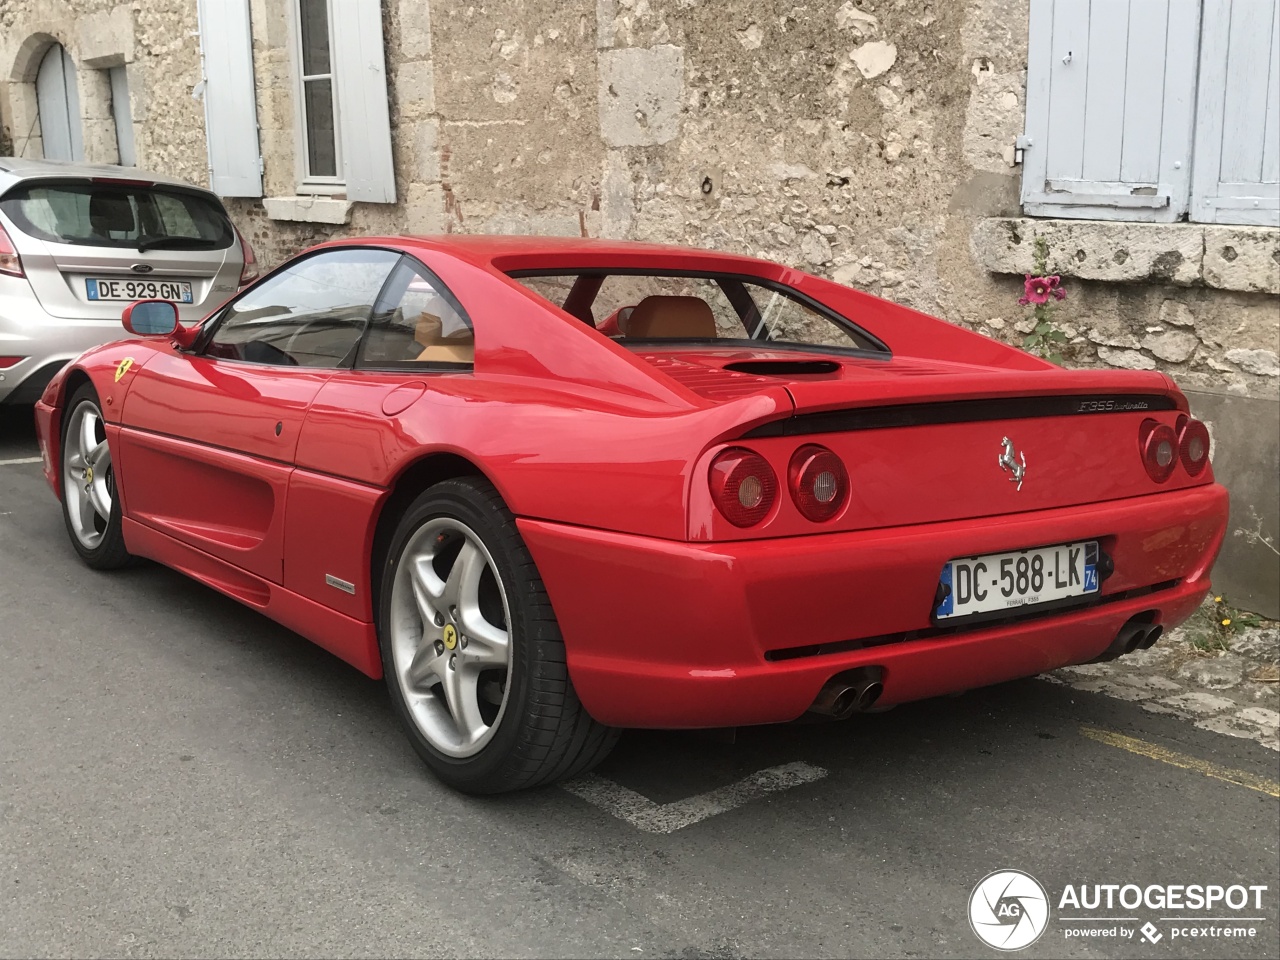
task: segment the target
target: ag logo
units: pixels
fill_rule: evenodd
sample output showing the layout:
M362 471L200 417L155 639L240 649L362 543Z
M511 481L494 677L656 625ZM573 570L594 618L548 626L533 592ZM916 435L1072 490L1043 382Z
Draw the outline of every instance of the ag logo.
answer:
M449 650L455 649L458 644L458 635L456 627L451 623L445 625L443 632L442 640L445 647Z
M1029 946L1039 939L1046 928L1049 916L1048 898L1044 888L1030 875L1014 870L1002 870L990 874L975 887L970 897L968 910L971 927L980 940L989 946L1001 951L1017 951Z

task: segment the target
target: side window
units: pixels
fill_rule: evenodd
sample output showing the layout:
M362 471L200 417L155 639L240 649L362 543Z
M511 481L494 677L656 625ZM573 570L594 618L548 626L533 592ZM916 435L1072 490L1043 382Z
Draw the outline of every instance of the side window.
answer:
M454 363L471 364L474 360L474 336L470 319L453 296L434 275L406 256L396 268L380 299L361 347L358 364L367 367L396 367L421 363Z
M379 249L350 248L328 251L299 260L251 290L230 305L204 350L210 356L258 363L312 367L349 366L379 294L401 254Z

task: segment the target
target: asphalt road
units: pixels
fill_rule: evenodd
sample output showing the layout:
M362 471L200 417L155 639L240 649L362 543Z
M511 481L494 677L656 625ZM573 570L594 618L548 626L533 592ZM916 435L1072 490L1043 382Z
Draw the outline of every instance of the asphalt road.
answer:
M155 564L103 576L79 564L38 465L1 462L38 454L25 411L0 419L0 955L635 957L961 957L998 955L970 931L967 902L975 884L997 868L1026 870L1048 889L1053 916L1028 957L1278 956L1280 868L1276 754L1254 742L1219 736L1127 703L1033 679L836 723L740 731L735 744L689 733L628 733L600 773L606 789L665 805L726 787L765 769L800 762L827 772L821 779L753 799L669 833L649 833L560 787L484 801L456 795L430 778L397 728L382 686L244 607ZM1066 884L1267 884L1261 907L1227 914L1258 918L1253 939L1174 938L1168 910L1092 912L1156 920L1161 940L1067 938L1069 924L1057 901ZM1141 756L1082 734L1083 727L1119 733L1185 757L1191 768ZM1208 762L1262 788L1254 789L1204 774L1195 764Z

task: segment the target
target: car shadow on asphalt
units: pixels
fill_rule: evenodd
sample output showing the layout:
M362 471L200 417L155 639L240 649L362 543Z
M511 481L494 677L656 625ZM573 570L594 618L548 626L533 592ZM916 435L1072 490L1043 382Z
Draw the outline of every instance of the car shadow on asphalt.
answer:
M0 404L0 458L37 455L34 415L34 408L29 405L6 404Z
M1253 767L1273 763L1274 755L1260 746L1195 730L1189 723L1147 713L1136 705L1030 678L836 721L804 717L792 723L724 731L625 731L612 754L595 773L662 805L726 786L769 768L799 761L822 768L834 782L854 778L866 788L888 793L900 789L947 790L978 782L997 782L1010 767L1030 771L1080 759L1085 747L1080 727L1095 725L1181 744L1183 749ZM378 778L380 767L393 779L410 778L443 790L420 763L399 728L384 687L305 639L241 604L162 566L148 562L109 577L113 590L136 610L160 606L164 622L147 645L179 671L191 671L193 685L212 660L219 670L251 681L254 690L269 689L284 702L274 704L302 720L288 735L307 739L318 724L360 754L368 776ZM227 710L259 709L247 692L232 694ZM495 814L509 805L505 800L484 801ZM190 624L190 629L172 630L172 624Z

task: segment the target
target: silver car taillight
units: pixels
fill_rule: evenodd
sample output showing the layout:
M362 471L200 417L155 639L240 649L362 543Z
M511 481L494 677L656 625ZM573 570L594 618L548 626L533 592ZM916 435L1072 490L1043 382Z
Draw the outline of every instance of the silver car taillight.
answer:
M259 278L260 273L255 252L250 244L238 228L234 228L242 250L243 260L243 266L238 286L242 287Z
M0 224L0 273L18 277L25 276L21 259L3 226Z

